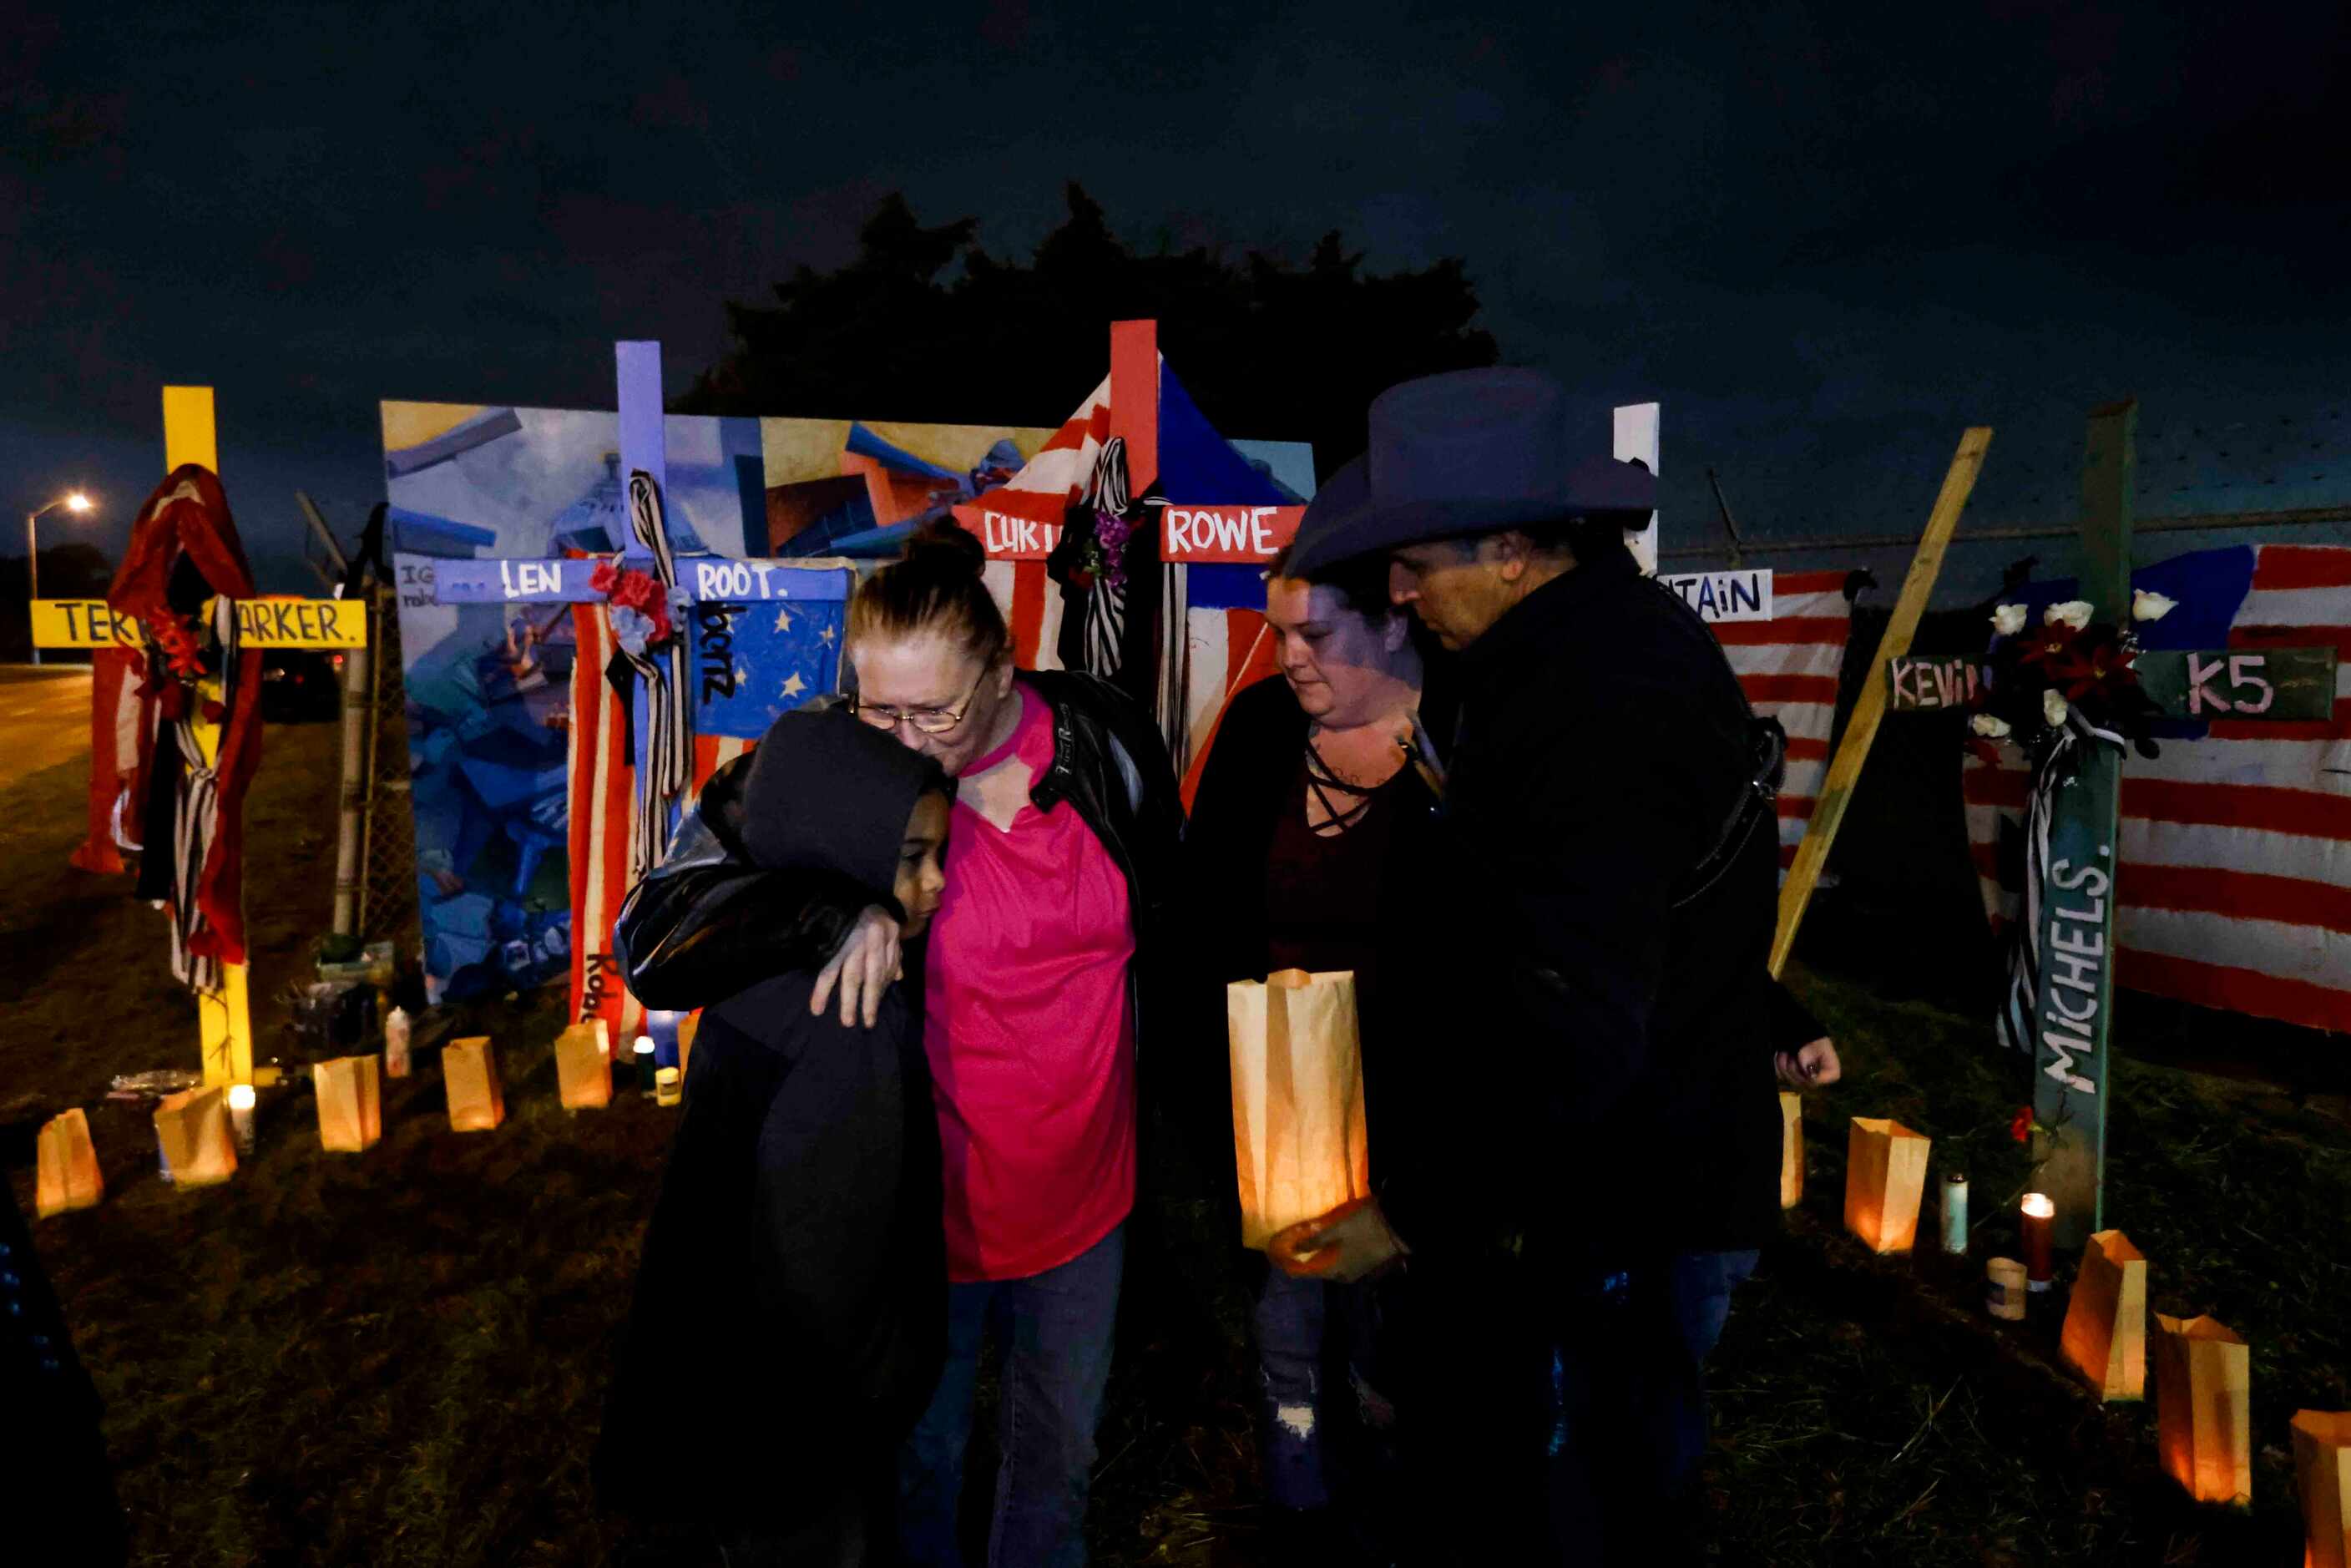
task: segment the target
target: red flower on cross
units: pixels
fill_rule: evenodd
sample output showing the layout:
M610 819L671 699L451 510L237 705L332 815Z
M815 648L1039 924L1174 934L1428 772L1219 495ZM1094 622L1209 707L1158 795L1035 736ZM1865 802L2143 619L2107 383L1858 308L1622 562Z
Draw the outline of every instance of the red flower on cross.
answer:
M673 630L666 597L657 579L644 571L622 568L617 558L600 560L591 572L590 588L605 596L611 606L632 610L644 616L653 628L648 642L657 644L668 641Z

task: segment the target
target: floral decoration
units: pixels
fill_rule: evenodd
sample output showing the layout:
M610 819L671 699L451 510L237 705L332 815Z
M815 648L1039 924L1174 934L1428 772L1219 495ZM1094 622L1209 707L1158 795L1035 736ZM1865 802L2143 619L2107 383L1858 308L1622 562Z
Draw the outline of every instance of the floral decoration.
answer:
M2048 605L2036 627L2023 604L1998 604L1990 618L1997 638L1970 724L1969 747L1988 762L1998 762L1997 741L2014 740L2038 760L2056 752L2064 731L2116 733L2146 757L2157 755L2150 723L2161 711L2142 687L2136 664L2140 647L2132 630L2096 621L2087 601L2074 600ZM2155 619L2173 609L2173 601L2142 591L2133 604L2136 620Z
M658 579L647 571L622 567L617 559L601 559L591 572L590 588L606 598L616 639L628 653L642 656L648 648L666 643L674 632L668 597Z

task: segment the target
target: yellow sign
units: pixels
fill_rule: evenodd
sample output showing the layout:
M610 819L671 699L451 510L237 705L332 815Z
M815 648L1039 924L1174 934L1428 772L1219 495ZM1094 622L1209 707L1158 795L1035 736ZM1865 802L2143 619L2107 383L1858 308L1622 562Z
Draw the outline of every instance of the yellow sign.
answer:
M240 635L246 648L334 649L364 647L366 641L365 605L359 601L263 598L236 601ZM145 641L135 620L110 609L100 600L42 600L33 604L33 629L35 644L46 648L142 647Z

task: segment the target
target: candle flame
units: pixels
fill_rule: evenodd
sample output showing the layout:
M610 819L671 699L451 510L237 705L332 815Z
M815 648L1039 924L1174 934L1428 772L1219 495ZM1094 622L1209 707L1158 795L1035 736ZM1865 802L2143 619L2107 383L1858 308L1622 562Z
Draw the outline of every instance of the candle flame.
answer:
M2028 1193L2022 1198L2022 1210L2026 1216L2036 1218L2053 1218L2054 1209L2053 1201L2047 1196L2041 1193Z
M648 1055L654 1053L655 1046L652 1037L644 1034L636 1038L633 1047L634 1053Z
M249 1111L255 1107L256 1101L256 1090L251 1083L235 1083L229 1087L227 1100L229 1107L235 1111Z

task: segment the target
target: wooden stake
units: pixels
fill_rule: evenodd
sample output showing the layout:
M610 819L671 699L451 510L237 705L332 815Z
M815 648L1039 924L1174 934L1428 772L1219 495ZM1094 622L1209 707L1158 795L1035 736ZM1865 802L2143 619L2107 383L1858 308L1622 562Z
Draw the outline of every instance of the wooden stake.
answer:
M1980 471L1992 434L1989 427L1971 427L1964 433L1933 508L1894 610L1834 758L1809 825L1781 892L1777 926L1769 966L1775 977L1781 974L1887 706L1887 685L1883 674L1890 661L1907 653L1939 571L1946 550Z

